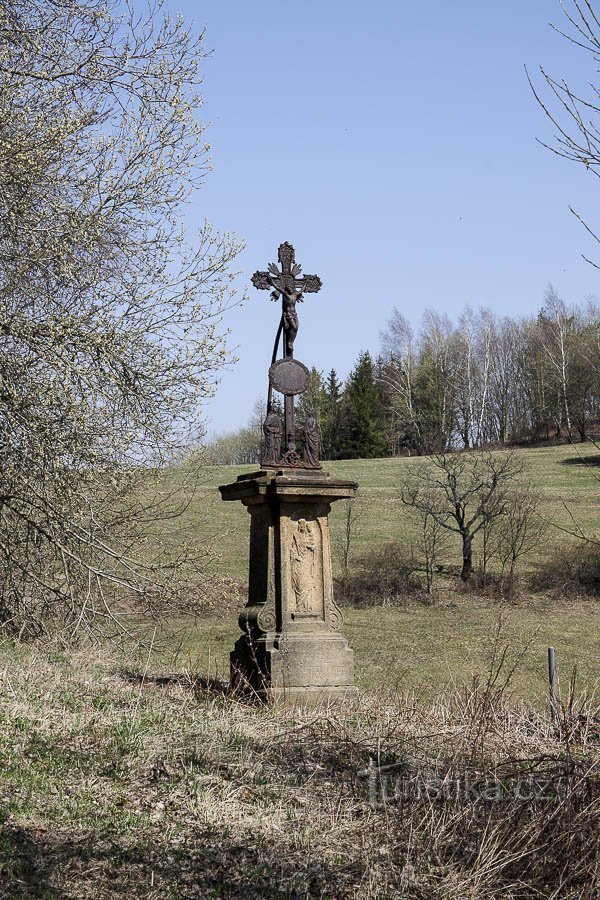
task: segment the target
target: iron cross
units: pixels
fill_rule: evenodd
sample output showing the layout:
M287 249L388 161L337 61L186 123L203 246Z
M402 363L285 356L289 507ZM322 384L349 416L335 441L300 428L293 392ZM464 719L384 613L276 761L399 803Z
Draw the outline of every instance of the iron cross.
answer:
M268 267L268 271L256 271L251 279L255 288L262 290L271 290L271 299L278 300L281 296L282 304L282 312L275 340L272 358L272 365L277 360L280 337L283 331L283 359L292 359L294 343L298 330L297 302L302 302L303 293L318 292L322 286L321 279L315 275L305 275L300 278L301 266L296 263L294 246L285 241L278 247L278 258L281 268L271 262ZM294 397L286 393L284 397L284 442L281 455L281 464L296 466L301 463L301 458L297 452L295 442ZM267 421L272 417L272 394L273 386L270 380L267 407ZM273 459L269 460L268 466L273 464Z
M257 271L252 277L252 282L256 289L272 290L271 297L274 300L282 299L282 316L274 353L275 359L280 332L283 328L284 334L284 357L293 357L293 347L298 328L298 317L296 307L296 302L302 302L303 293L318 292L322 286L321 279L315 275L305 275L300 278L301 266L296 263L294 246L285 241L278 247L278 258L281 268L271 262L268 267L268 271Z

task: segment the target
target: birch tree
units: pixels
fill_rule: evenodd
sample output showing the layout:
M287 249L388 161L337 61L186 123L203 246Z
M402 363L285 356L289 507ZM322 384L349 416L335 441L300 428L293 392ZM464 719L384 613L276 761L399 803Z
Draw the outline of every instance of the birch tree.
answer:
M385 329L381 332L382 358L381 377L387 398L388 414L391 420L391 435L389 441L395 453L401 447L410 448L422 446L422 437L414 391L417 358L413 330L407 320L395 307Z
M572 434L569 389L572 343L569 339L572 332L573 318L561 299L550 285L547 291L544 306L538 318L541 344L548 363L552 378L562 409L562 413L569 438Z

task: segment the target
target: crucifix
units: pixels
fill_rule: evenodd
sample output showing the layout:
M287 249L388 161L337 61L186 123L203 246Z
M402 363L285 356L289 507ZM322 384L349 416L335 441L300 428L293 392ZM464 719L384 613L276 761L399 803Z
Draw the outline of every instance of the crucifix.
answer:
M323 284L317 275L304 275L300 278L301 266L296 263L294 246L285 241L278 247L278 258L281 269L275 264L269 264L267 271L257 271L251 278L254 288L271 291L271 300L282 299L282 312L275 340L272 361L272 366L276 363L280 339L283 332L283 360L292 360L295 340L299 324L296 304L303 301L303 293L318 292ZM294 406L293 394L302 391L284 389L285 447L281 457L290 464L296 464L298 458L295 445ZM272 412L272 383L270 379L267 409L267 416Z
M306 402L298 437L303 446L296 452L294 424L294 396L303 394L307 402L310 373L306 365L294 357L294 344L298 330L297 305L304 294L321 290L321 279L314 275L302 276L292 245L283 242L278 251L279 266L273 264L251 277L254 288L270 291L272 300L281 302L280 318L269 374L269 408L262 424L264 439L260 462L261 470L238 476L236 482L219 487L224 501L242 501L250 515L250 545L248 579L248 601L239 619L242 632L231 654L231 688L239 695L304 704L356 696L353 680L353 653L340 631L344 619L335 602L332 579L331 548L328 518L332 502L354 497L357 483L332 478L320 465L317 411ZM272 390L285 396L285 430L280 409L272 397Z

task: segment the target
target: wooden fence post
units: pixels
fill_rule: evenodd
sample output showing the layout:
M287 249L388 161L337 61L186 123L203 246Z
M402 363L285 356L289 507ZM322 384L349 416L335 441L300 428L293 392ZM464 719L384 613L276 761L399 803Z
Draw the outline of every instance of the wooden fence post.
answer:
M548 671L550 694L550 702L552 722L557 729L559 726L559 704L556 680L555 651L555 647L548 647Z

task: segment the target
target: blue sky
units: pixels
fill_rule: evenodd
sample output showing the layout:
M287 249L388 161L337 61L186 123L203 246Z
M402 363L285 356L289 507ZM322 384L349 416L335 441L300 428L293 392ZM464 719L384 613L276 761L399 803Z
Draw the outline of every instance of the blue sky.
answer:
M248 302L229 313L227 322L239 361L222 379L217 395L207 407L208 430L219 431L245 424L258 397L266 393L268 365L278 318L277 307L249 284L252 273L275 259L280 242L291 241L305 272L320 274L324 285L321 293L305 297L294 354L308 365L346 377L361 349L378 350L380 331L396 305L417 327L424 309L431 306L455 319L465 305L486 306L503 315L535 313L550 282L566 301L581 302L598 292L598 272L580 257L596 253L592 240L569 211L570 204L600 229L596 176L540 147L535 138L550 140L553 132L528 87L524 66L536 74L539 65L578 88L594 78L593 59L558 36L547 24L566 25L558 0L505 0L501 3L432 0L428 3L340 0L287 4L270 0L206 0L166 0L166 8L207 29L206 47L215 50L205 65L204 95L214 169L195 198L189 221L208 219L220 229L234 232L247 243L239 259L240 287L248 288Z

